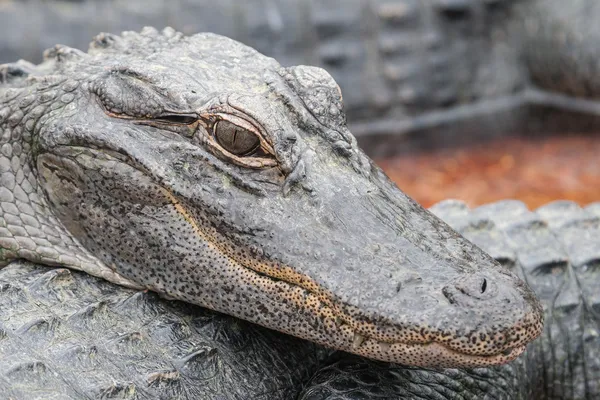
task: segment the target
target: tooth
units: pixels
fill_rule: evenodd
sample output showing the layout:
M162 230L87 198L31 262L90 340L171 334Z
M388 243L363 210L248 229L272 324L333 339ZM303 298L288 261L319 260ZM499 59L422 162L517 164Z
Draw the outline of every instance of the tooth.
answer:
M364 341L365 339L365 337L357 333L354 333L353 344L353 348L355 349L359 348Z
M380 341L379 345L382 352L386 353L390 351L391 345L389 343L381 342Z

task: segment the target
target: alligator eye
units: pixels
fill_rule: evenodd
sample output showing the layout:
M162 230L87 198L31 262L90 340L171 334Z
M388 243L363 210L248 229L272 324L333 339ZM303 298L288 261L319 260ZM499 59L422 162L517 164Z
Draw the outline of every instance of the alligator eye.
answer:
M245 156L253 153L260 147L260 139L255 133L245 128L226 120L220 120L213 126L213 133L215 138L219 145L232 154L238 156Z

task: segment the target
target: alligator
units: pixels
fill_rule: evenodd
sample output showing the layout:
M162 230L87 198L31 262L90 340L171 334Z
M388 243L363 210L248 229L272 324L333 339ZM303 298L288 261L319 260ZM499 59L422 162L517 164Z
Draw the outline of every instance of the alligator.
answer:
M404 195L367 158L346 129L339 88L328 74L316 67L281 67L274 61L228 39L204 33L187 39L169 28L161 33L147 28L141 34L99 35L88 54L60 45L46 52L46 61L37 66L22 61L2 68L2 198L3 216L2 259L16 275L3 289L16 295L31 290L17 285L23 267L29 277L40 275L33 265L14 260L78 269L130 288L155 290L164 296L195 303L326 345L373 358L417 366L485 366L513 360L541 330L541 309L530 289L505 268ZM18 335L31 332L53 336L63 324L60 318L44 317L19 330ZM50 361L17 363L6 383L31 373L48 373ZM36 281L37 291L50 281L72 286L73 274L61 268ZM148 382L158 386L180 378L180 372L171 370L146 377ZM82 322L109 306L102 300L74 316ZM356 292L353 283L370 278L359 273L372 264L380 275ZM74 346L74 339L67 348L79 361L100 351ZM112 340L110 345L125 347L144 338L140 333ZM135 393L135 385L114 386L102 395L113 396ZM290 242L295 237L310 241L311 253ZM422 310L418 317L397 311L406 308ZM3 338L15 337L16 330L2 328ZM375 235L366 236L363 226L377 226ZM273 219L274 215L287 222L297 220L292 228ZM368 215L356 214L357 205L371 211ZM341 249L323 256L319 249ZM397 270L407 269L409 275L397 276ZM72 288L54 294L67 297ZM256 198L264 212L256 212ZM178 274L168 273L174 263ZM27 344L17 346L27 354Z
M313 66L281 67L276 61L230 39L213 34L181 35L173 30L146 28L141 33L127 32L121 36L100 33L92 43L89 54L59 45L49 50L41 66L19 63L5 65L0 124L3 134L0 243L4 265L18 259L81 270L120 285L147 290L219 311L324 345L381 360L419 366L464 367L492 365L514 360L542 330L542 309L530 288L486 254L402 193L360 149L346 127L339 88L325 71Z
M233 38L277 59L284 66L303 64L321 66L330 73L342 88L350 129L370 156L396 155L422 136L422 146L432 141L454 143L474 140L474 136L537 131L561 133L587 129L598 122L600 107L598 103L597 21L600 11L596 0L309 0L248 0L244 1L174 0L167 2L81 0L77 1L43 0L18 1L6 0L0 3L0 63L23 59L39 63L41 51L58 43L85 50L90 37L101 31L139 30L144 26L171 26L186 34L208 31Z

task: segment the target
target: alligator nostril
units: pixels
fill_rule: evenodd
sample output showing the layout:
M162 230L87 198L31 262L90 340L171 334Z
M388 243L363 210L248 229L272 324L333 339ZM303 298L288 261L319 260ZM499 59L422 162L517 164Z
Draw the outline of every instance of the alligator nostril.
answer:
M493 281L490 281L482 276L478 275L469 275L457 279L442 289L443 293L448 300L452 304L460 303L464 301L468 301L468 298L475 299L492 299L497 293L497 288Z

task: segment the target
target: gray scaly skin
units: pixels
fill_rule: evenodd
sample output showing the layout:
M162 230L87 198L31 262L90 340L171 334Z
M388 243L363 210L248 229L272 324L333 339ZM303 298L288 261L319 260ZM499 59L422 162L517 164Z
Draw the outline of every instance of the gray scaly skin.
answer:
M186 303L163 300L151 292L139 292L114 285L83 273L18 261L0 270L0 388L3 396L16 399L140 398L305 400L360 399L425 399L429 400L482 399L597 399L600 395L600 337L598 329L600 242L600 202L583 208L569 202L555 202L532 212L518 201L504 201L470 210L461 202L447 201L433 207L432 211L530 283L542 300L546 316L544 335L530 345L524 355L510 364L487 368L431 370L378 362L340 352L327 356L328 351L310 343Z
M168 28L161 32L148 28L139 33L127 32L121 37L101 33L91 44L89 54L59 46L46 52L46 61L37 67L24 62L3 66L4 83L0 92L1 212L0 244L5 265L16 259L81 270L124 286L155 291L166 297L187 301L321 344L376 359L418 366L459 367L492 365L514 360L543 329L540 304L526 284L401 192L359 148L346 127L339 88L323 69L302 66L285 68L236 41L208 33L186 37Z
M295 398L304 384L318 368L327 352L315 344L257 326L247 322L186 303L161 300L155 293L131 290L82 273L62 268L51 268L24 261L15 261L0 271L0 398L5 399L185 399L253 399L266 400Z

